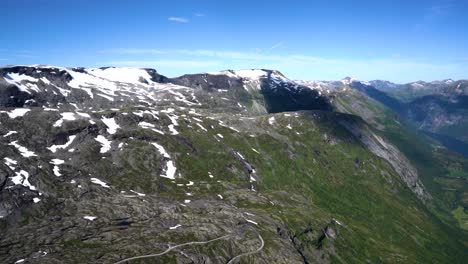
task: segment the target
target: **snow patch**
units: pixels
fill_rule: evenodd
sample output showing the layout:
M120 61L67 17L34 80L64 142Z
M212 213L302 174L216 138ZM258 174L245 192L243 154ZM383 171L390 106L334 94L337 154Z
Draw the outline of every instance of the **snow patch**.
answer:
M54 175L58 177L62 176L62 174L60 172L60 168L57 166L65 163L65 161L64 160L56 159L52 159L51 164L55 165L53 169Z
M253 69L249 70L237 70L233 72L238 76L243 78L254 79L254 80L258 79L267 75L267 72L266 72L262 70Z
M208 130L200 124L198 123L195 124L200 127L203 131L207 132Z
M245 219L246 221L253 224L258 225L258 223L254 221L247 219Z
M36 190L36 187L30 184L29 179L29 173L23 170L20 170L20 172L15 172L16 174L16 176L10 177L11 181L16 185L24 185L22 186L27 187L31 190Z
M245 160L244 156L240 153L239 152L235 152L238 156L239 157L244 160Z
M169 227L170 230L173 230L178 228L182 226L179 224L178 224L175 226Z
M180 133L175 129L173 124L169 125L168 127L172 135L176 135Z
M97 95L102 97L110 101L114 101L114 98L108 95L102 94L103 93L98 93Z
M91 118L91 116L89 114L80 112L76 112L77 115L87 118Z
M22 156L27 158L35 156L37 156L34 152L30 151L25 147L21 146L22 145L17 144L17 141L14 141L7 145L10 145L16 147Z
M145 195L147 194L140 193L133 190L130 190L130 192L134 193L141 197L147 196Z
M151 82L151 77L146 70L142 69L134 68L109 68L101 69L97 69L88 69L87 72L97 77L105 79L116 82L133 83L137 83L143 85L143 83L139 81L141 77L148 82Z
M17 165L17 161L9 158L7 157L4 158L5 162L4 162L11 170L15 170L16 168L15 166Z
M171 179L175 179L175 174L177 169L174 164L172 160L170 160L170 156L166 151L164 147L156 143L150 143L157 148L158 152L160 152L163 156L164 158L169 159L166 164L167 168L165 171L165 174L162 174L159 176L164 177Z
M32 83L37 83L38 79L32 77L24 74L12 73L8 73L4 75L4 77L5 81L16 86L17 86L20 91L26 92L31 94L31 90L38 92L40 91L37 86L36 84L29 84ZM30 83L24 83L25 81Z
M65 163L65 161L60 159L52 159L50 163L56 165L60 165Z
M89 221L93 221L98 218L94 216L90 216L86 215L88 216L83 216L83 218Z
M147 122L139 122L138 126L142 127L143 128L153 128L156 126L152 124Z
M95 184L99 185L105 188L110 188L110 186L106 183L104 182L99 179L95 178L91 178L91 182Z
M48 149L52 152L54 153L59 149L65 149L73 142L76 137L75 135L71 135L73 136L69 136L69 138L67 142L65 144L61 145L51 145L53 146L46 148Z
M104 153L108 152L111 148L111 141L107 140L104 136L100 135L96 137L95 140L99 142L102 146L100 150L100 153Z
M275 121L275 117L270 117L268 120L269 124L272 125L273 125Z
M116 122L114 118L106 118L104 117L101 119L104 124L108 127L107 132L110 134L115 134L118 128L120 128L120 127Z
M8 112L6 111L0 111L0 113L7 113L7 114L10 118L15 119L15 118L24 116L27 112L31 111L30 109L26 108L17 108Z
M5 137L7 137L11 135L19 133L16 131L10 131L6 134L2 136Z
M62 116L61 119L57 120L54 124L53 126L56 127L61 127L64 121L72 121L76 120L75 115L74 113L70 112L66 112L59 114Z

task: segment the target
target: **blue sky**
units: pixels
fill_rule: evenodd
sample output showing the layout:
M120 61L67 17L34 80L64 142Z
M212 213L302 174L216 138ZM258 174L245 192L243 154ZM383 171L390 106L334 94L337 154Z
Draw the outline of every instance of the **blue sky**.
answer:
M113 66L150 67L167 76L227 69L266 68L278 69L291 79L337 80L350 75L362 80L383 79L399 82L453 78L458 79L468 79L468 5L465 0L391 0L354 1L322 0L257 1L187 0L156 1L146 0L85 0L75 1L53 0L2 0L2 33L0 37L0 64L46 64L58 66L77 66L90 67Z

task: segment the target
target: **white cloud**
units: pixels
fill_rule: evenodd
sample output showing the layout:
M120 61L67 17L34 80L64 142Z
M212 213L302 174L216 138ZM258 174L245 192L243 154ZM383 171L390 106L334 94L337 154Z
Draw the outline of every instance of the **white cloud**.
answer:
M177 55L185 55L201 57L215 57L223 59L258 61L262 60L267 61L281 61L285 59L291 59L324 62L326 61L331 62L335 60L328 60L318 57L309 56L303 55L278 55L261 53L251 52L227 51L208 50L200 49L196 50L178 49L161 50L155 49L143 49L131 48L129 49L114 49L102 51L107 53L126 54L144 54Z
M109 52L119 54L147 54L170 55L180 55L196 57L213 57L225 62L229 62L233 60L237 61L256 62L256 65L260 64L267 65L284 65L288 64L303 65L337 65L353 67L353 66L374 65L386 65L394 67L417 67L429 69L439 69L444 67L447 65L425 63L415 62L401 59L398 54L395 54L392 59L375 59L359 60L339 59L327 58L305 55L296 54L284 55L249 52L229 51L205 50L202 49L198 50L176 49L170 50L146 49L114 49L106 52ZM185 62L191 62L191 60L182 60ZM281 43L277 43L274 47Z
M201 13L195 13L194 16L199 17L204 17L205 15Z
M103 53L107 53L126 54L167 54L167 51L152 49L147 49L129 48L119 48L121 49L117 49L103 50L99 52Z
M169 17L168 19L169 21L173 21L183 23L187 23L190 21L186 18L180 17Z
M121 66L143 67L168 68L174 68L178 69L189 68L197 68L218 67L222 65L220 61L210 61L188 60L155 60L153 61L140 60L136 61L110 61L106 63L110 65Z
M289 77L293 79L315 79L330 80L337 79L352 75L363 80L378 79L386 79L399 82L407 82L415 80L432 78L437 79L455 78L466 75L463 67L464 61L449 63L429 63L396 56L381 59L373 57L366 57L354 59L339 59L297 54L287 54L233 51L173 49L166 50L152 49L116 49L107 51L119 55L153 55L162 60L150 61L115 61L110 63L117 66L153 67L164 70L171 69L173 74L183 74L185 69L195 72L207 70L213 71L226 69L263 68L280 70Z

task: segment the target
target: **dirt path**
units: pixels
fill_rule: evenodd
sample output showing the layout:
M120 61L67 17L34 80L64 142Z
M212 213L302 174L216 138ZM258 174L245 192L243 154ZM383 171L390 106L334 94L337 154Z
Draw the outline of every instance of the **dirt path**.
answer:
M154 257L161 256L177 248L190 245L201 245L206 244L220 240L226 239L232 237L232 233L228 235L222 236L211 240L205 241L201 241L189 242L173 246L171 246L166 250L165 251L160 253L152 254L137 256L129 258L116 262L114 263L116 264L120 264L134 260L148 258Z
M230 264L234 263L235 260L241 258L241 257L257 253L261 251L263 249L264 245L264 241L261 235L257 233L259 238L261 242L261 244L259 248L253 251L244 253L234 257L226 264Z

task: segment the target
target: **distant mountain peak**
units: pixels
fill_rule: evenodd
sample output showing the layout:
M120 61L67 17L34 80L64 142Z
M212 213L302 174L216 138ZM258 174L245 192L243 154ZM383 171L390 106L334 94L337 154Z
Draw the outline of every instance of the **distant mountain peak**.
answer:
M348 76L342 79L341 80L341 81L343 84L348 85L352 83L353 82L359 81L359 80L353 77L350 77Z
M268 76L283 80L284 81L289 81L289 79L283 74L280 71L267 69L244 69L236 70L228 69L230 70L225 70L217 72L206 72L206 74L213 75L225 75L229 77L236 78L240 78L254 80L259 80L259 79L268 77Z

